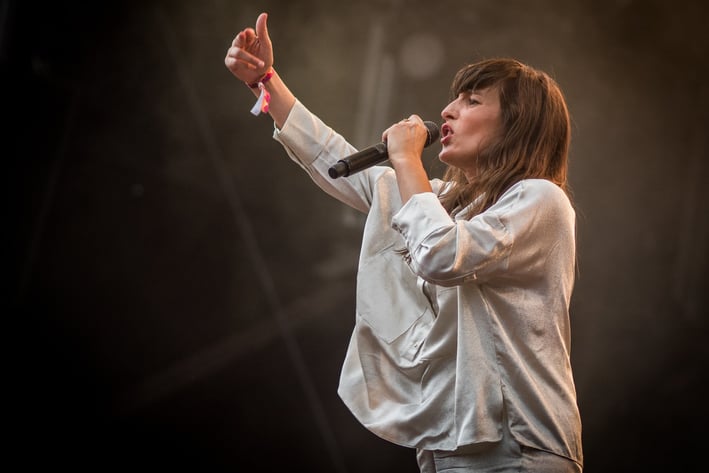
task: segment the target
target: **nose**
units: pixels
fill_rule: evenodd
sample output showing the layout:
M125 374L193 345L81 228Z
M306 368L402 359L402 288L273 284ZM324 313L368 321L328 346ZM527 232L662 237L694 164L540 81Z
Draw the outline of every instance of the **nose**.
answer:
M454 101L452 102L451 102L443 109L441 113L441 117L445 120L449 118L452 118L454 114L454 107L455 101Z

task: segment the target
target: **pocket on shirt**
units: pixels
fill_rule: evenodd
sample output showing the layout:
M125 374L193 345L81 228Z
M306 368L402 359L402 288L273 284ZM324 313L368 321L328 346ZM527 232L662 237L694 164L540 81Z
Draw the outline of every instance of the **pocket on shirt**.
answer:
M395 251L393 245L365 261L358 271L357 282L357 313L369 325L376 336L390 344L403 335L429 311L429 301L419 286L417 277L405 262L403 256ZM424 337L425 327L431 323L417 324L422 330L417 330L417 338ZM422 340L409 340L414 343Z

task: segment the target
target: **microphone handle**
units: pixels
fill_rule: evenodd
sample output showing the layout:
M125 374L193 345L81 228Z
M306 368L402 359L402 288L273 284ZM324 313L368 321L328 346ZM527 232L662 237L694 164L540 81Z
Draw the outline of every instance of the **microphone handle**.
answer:
M356 172L378 164L387 160L388 156L387 148L385 143L380 143L353 154L346 158L340 160L334 165L328 169L328 173L331 178L346 177Z

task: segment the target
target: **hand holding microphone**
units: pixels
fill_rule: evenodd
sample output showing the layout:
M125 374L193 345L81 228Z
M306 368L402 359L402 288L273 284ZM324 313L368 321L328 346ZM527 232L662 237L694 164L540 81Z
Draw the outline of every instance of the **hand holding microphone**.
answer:
M328 172L331 178L345 177L383 162L388 159L388 151L386 142L381 142L351 155L343 159L339 160L336 164L329 168ZM440 133L438 125L430 121L424 121L427 131L427 138L424 147L428 146L432 143L438 140Z

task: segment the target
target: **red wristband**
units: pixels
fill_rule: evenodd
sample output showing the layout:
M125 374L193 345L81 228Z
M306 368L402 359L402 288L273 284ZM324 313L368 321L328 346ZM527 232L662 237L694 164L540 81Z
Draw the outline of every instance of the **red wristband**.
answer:
M248 85L250 88L255 89L259 87L259 84L263 84L269 81L274 74L274 70L272 69L271 69L263 76L257 81L255 83L249 84Z

